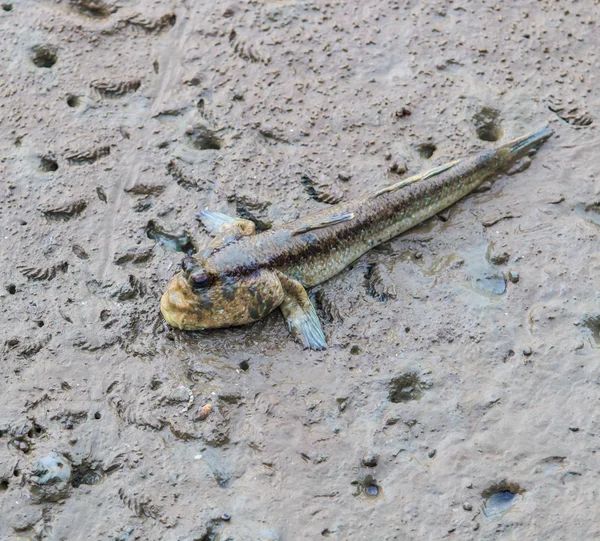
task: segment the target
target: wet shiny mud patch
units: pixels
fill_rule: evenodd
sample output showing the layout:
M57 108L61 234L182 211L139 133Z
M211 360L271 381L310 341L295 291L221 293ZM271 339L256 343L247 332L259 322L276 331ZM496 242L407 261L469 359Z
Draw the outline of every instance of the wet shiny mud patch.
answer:
M389 393L388 398L393 403L401 403L421 399L425 393L431 386L430 382L421 378L418 374L408 372L392 379L389 384Z
M523 499L523 491L517 483L508 483L503 481L491 486L482 492L482 496L484 500L481 510L483 514L487 519L492 520L496 519L508 512L513 506Z
M163 226L152 220L150 220L147 225L145 230L148 238L172 250L182 252L187 254L196 252L196 248L190 235L185 231L181 231L173 232L169 231Z

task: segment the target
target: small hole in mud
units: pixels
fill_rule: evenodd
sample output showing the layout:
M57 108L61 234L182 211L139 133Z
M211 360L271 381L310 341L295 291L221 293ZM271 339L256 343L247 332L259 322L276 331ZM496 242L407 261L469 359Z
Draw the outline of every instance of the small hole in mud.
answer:
M389 400L393 403L401 403L419 399L423 396L425 391L431 386L428 382L421 379L417 374L411 373L406 373L392 379L389 385Z
M239 368L244 371L248 370L250 365L249 365L248 361L244 360L239 363Z
M13 476L15 477L19 477L21 474L22 473L20 469L19 468L15 468L13 471Z
M425 159L430 159L433 155L436 150L437 150L437 146L431 143L426 143L419 146L418 149L420 156Z
M4 479L0 481L0 492L4 492L8 490L9 484L8 480Z
M13 5L9 3L5 3L3 4L2 5L2 9L7 12L8 12L12 11L13 7Z
M13 284L9 284L6 288L9 294L14 295L16 292L16 286Z
M201 125L197 125L186 130L186 134L195 148L201 150L220 150L223 145L222 141L216 134L216 133L206 127Z
M40 320L41 321L37 321L36 324L40 328L44 326L44 321Z
M486 107L484 107L478 113L474 115L472 119L476 129L477 137L481 140L491 142L499 141L503 135L503 131L498 110Z
M40 161L39 170L45 172L54 172L58 170L58 165L57 161L53 158L49 156L41 156Z
M100 412L96 412L94 415L94 419L98 420L101 419L102 416Z
M46 45L44 46L38 46L33 49L33 53L32 60L35 65L40 68L51 68L57 61L57 53L55 48L51 46Z
M72 108L78 107L80 104L80 98L77 96L73 95L69 95L67 98L67 105Z

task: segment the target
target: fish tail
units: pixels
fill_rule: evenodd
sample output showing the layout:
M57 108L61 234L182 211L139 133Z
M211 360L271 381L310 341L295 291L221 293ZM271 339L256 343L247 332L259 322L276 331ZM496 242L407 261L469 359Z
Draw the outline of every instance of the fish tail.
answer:
M545 127L533 133L518 138L511 141L502 147L510 152L513 157L517 158L524 155L530 151L536 149L551 136L555 132L548 126Z

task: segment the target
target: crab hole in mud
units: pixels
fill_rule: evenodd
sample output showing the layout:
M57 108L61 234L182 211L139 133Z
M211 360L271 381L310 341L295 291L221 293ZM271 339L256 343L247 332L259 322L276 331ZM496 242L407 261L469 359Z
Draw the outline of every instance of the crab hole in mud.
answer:
M68 96L67 97L67 105L72 108L78 107L80 103L80 99L78 96L74 95L70 95Z
M481 140L489 142L494 142L500 140L503 135L502 125L499 111L495 109L487 107L483 107L479 112L474 115L472 120L474 125L475 125L477 137Z
M393 403L401 403L421 399L424 393L430 386L428 382L422 380L417 374L409 372L394 378L390 381L389 388L389 400Z
M94 419L98 420L101 419L102 416L100 412L96 412L94 415Z
M7 490L8 490L9 485L9 481L7 479L3 479L1 480L0 481L0 492L4 492Z
M32 439L36 437L39 437L45 433L45 429L41 426L36 423L34 423L31 429L28 431L27 436Z
M36 46L33 50L32 63L33 61L34 65L40 68L51 68L56 63L58 59L56 50L53 46L47 45L43 45L41 46Z
M5 3L1 5L3 6L2 7L3 11L9 12L12 11L13 7L13 5L9 3Z
M426 143L424 144L423 144L418 147L418 151L420 156L425 159L430 159L433 155L437 149L437 145L430 143Z
M246 360L239 362L239 368L244 371L247 371L249 368L249 362Z
M518 497L524 492L517 483L509 483L503 481L489 487L482 492L482 496L484 500L482 508L483 513L486 517L490 518L498 517L507 511L513 505L518 501Z
M7 290L9 294L14 295L16 292L16 288L15 284L10 284L6 286L6 290Z
M42 156L40 159L39 170L45 172L54 172L58 170L58 165L57 161L53 158L49 156Z

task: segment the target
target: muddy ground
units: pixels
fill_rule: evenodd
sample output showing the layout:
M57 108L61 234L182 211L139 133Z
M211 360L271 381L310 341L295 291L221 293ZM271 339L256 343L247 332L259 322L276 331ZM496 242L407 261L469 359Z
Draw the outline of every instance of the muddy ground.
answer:
M600 539L598 516L600 360L600 204L597 67L600 39L597 2L358 1L168 2L4 0L0 12L0 120L2 353L0 411L0 539L191 541L333 539ZM549 124L557 133L529 163L371 254L312 292L331 348L326 352L305 352L289 337L279 312L252 326L219 331L186 333L167 328L159 313L159 297L186 251L204 245L209 237L193 216L204 207L250 218L265 229Z

